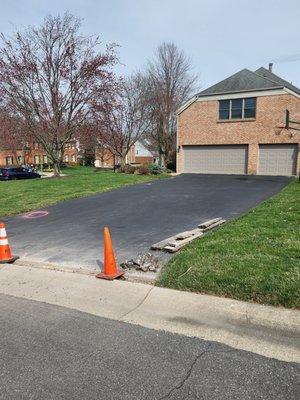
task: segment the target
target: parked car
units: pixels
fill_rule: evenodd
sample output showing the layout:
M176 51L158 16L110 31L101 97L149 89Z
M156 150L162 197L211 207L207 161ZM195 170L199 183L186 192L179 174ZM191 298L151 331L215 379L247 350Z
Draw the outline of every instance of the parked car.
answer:
M25 167L9 167L5 168L0 168L0 181L9 180L24 179L28 179L41 178L41 175L33 170Z

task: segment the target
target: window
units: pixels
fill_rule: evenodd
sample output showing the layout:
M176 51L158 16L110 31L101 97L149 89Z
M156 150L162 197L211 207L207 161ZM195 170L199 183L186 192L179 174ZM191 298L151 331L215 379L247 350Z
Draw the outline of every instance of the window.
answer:
M22 156L18 156L18 164L20 165L24 164L24 157Z
M72 156L71 154L71 160L72 162L76 162L76 157L74 153Z
M69 161L69 156L67 155L64 156L64 161L67 162Z
M38 142L34 142L34 149L39 149L39 143Z
M255 118L256 114L256 98L245 98L244 101L244 118Z
M48 160L47 159L47 155L43 155L43 163L46 164L47 164Z
M39 155L35 155L34 158L34 162L35 164L39 164L40 162L40 156Z
M219 101L219 119L221 120L225 119L229 119L230 117L230 100L223 100Z
M235 99L231 100L231 119L241 119L243 115L243 99Z
M6 159L6 165L12 165L13 163L13 157L11 156L7 156Z
M240 119L255 118L256 114L256 98L246 98L242 99L219 100L219 119L222 120Z

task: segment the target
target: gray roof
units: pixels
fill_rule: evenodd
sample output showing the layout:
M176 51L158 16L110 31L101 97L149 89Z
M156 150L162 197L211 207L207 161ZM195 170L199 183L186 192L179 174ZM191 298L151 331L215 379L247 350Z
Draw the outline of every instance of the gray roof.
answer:
M251 91L264 90L281 89L285 87L299 94L300 94L300 89L299 89L281 78L262 67L257 70L258 71L253 72L247 69L244 69L231 76L212 86L202 91L196 95L197 97L220 94L232 93L247 92Z
M283 79L267 69L263 67L261 67L255 71L255 73L265 77L266 78L272 81L276 82L293 91L297 93L298 94L300 94L300 89L295 86L289 82Z

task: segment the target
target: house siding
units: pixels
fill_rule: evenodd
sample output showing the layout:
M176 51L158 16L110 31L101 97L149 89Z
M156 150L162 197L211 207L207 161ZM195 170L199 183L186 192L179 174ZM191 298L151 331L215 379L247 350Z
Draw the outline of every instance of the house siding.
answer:
M177 142L179 149L177 153L177 173L184 173L182 145L221 145L248 144L247 174L258 174L259 144L268 144L293 143L298 144L297 171L299 171L299 152L300 132L291 130L283 130L279 135L277 125L284 125L285 121L285 110L289 108L291 119L300 120L300 99L290 94L285 94L274 96L265 96L257 97L256 117L254 120L218 121L219 108L219 104L218 100L196 101L178 115ZM241 95L236 97L243 97L242 93Z

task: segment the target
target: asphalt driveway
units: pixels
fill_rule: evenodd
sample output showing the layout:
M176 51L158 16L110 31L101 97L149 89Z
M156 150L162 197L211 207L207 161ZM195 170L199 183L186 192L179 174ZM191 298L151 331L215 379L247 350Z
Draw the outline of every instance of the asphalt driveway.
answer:
M195 228L202 221L219 216L230 219L238 216L279 191L289 182L289 178L281 177L214 175L201 175L187 174L168 179L126 187L92 196L60 203L44 209L46 216L28 219L21 215L5 219L13 252L25 258L73 267L100 268L103 253L102 240L102 228L107 225L110 229L119 263L128 258L134 257L140 252L146 252L153 243L182 231Z

